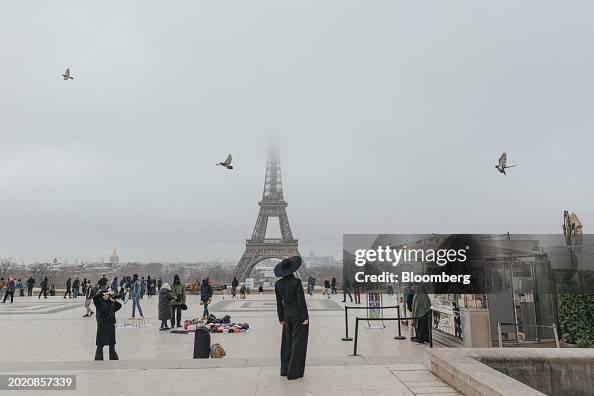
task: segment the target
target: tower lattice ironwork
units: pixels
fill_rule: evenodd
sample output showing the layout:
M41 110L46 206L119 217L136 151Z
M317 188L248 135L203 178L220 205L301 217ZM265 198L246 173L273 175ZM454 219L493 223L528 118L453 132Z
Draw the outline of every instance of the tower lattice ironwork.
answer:
M262 199L259 203L259 212L251 238L246 240L246 248L233 273L238 279L243 280L249 275L258 262L270 258L277 258L282 259L293 256L301 256L298 249L298 240L294 238L290 228L288 217L286 211L287 203L284 199L282 185L280 161L278 150L271 150L268 154L264 187ZM272 217L278 218L280 229L280 238L266 238L268 220ZM307 266L304 262L300 270L301 274Z

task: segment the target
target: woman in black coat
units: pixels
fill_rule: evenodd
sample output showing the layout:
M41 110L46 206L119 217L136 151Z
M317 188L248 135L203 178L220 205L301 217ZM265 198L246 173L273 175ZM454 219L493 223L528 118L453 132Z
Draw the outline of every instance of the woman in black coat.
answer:
M103 348L105 345L109 346L109 356L110 360L119 360L118 356L115 350L115 346L116 342L115 337L115 326L116 322L115 313L121 308L121 304L114 298L115 293L105 290L101 290L93 299L96 309L97 330L96 339L97 350L96 348L95 360L103 360Z
M208 307L209 302L212 297L213 293L213 289L209 283L209 278L207 277L207 278L202 280L200 296L201 296L201 301L204 308L203 311L203 318L208 318L209 314Z
M309 322L308 312L301 280L292 274L301 266L301 259L298 255L280 262L274 269L275 276L282 278L275 283L278 319L283 328L281 346L281 365L280 374L290 380L303 377L304 373L308 340Z

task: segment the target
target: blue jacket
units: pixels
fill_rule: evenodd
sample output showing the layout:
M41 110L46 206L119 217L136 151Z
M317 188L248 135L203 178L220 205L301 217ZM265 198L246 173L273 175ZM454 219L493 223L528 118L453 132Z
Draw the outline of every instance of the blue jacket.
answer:
M140 299L142 294L142 284L140 280L137 280L132 284L131 289L131 297L134 299Z

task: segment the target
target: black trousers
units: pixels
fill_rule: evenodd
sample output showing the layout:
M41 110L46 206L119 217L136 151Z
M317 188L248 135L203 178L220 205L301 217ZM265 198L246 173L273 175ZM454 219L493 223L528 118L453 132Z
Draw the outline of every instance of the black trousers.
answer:
M181 324L181 305L172 305L171 308L171 327L175 327L177 324L178 328ZM176 312L177 314L177 321L176 318Z
M115 350L115 345L110 345L109 348L109 359L112 360L119 360L119 358ZM95 360L104 360L103 357L103 346L97 346L96 352L94 361Z
M33 289L32 285L31 287L28 287L28 296L32 296Z
M351 294L349 290L344 289L343 292L343 302L346 302L346 297L348 293L349 299L350 297L350 302L353 302L353 299Z
M303 377L304 373L308 339L309 325L303 325L301 319L295 319L287 318L284 322L282 335L281 350L281 376L287 376L287 379L295 379Z
M428 343L430 340L429 334L429 330L430 322L429 324L430 312L421 318L416 320L416 324L415 328L417 340L416 341L420 343Z
M6 302L7 299L10 294L10 302L13 303L14 295L14 290L10 292L8 291L6 291L4 296L3 303Z
M38 298L40 298L43 293L45 299L46 297L47 299L47 289L42 288L40 291Z

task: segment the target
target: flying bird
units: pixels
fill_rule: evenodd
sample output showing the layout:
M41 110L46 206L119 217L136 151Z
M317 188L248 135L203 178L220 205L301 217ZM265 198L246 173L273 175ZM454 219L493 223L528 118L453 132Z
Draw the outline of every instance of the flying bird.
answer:
M506 174L505 169L517 166L517 164L511 165L507 165L507 154L504 152L500 157L498 163L495 167L499 172L504 174L505 176Z
M65 80L74 79L72 78L74 77L70 76L70 72L69 68L67 68L62 76L63 76L64 80Z
M223 166L228 169L233 169L233 166L231 165L232 157L230 153L224 162L221 162L216 165L218 165Z

